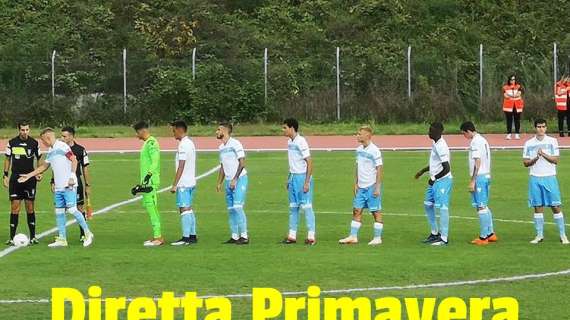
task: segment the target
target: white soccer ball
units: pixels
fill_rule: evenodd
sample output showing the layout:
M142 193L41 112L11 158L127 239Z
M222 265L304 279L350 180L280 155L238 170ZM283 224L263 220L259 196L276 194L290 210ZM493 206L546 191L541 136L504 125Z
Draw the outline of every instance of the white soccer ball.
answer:
M15 247L23 247L28 246L29 242L29 239L27 235L20 233L21 234L16 234L13 239Z

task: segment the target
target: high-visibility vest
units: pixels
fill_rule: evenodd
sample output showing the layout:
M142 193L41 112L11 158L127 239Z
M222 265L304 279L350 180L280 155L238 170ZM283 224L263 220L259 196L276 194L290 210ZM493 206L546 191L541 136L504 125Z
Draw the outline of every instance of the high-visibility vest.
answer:
M560 81L556 83L555 90L555 99L556 109L559 111L567 111L568 91L570 88L569 89L568 84Z
M512 112L514 107L518 113L522 112L524 107L524 102L521 97L515 98L516 94L521 91L521 85L517 84L513 85L508 84L503 86L503 93L505 93L511 97L504 97L503 104L503 111L508 112Z

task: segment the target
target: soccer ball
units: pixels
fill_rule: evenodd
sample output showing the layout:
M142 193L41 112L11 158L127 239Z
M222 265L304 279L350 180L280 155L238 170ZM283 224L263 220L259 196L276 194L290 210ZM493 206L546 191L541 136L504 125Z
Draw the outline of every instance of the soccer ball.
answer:
M28 246L29 242L29 239L27 235L23 234L20 233L20 234L15 235L13 239L15 247L23 247Z

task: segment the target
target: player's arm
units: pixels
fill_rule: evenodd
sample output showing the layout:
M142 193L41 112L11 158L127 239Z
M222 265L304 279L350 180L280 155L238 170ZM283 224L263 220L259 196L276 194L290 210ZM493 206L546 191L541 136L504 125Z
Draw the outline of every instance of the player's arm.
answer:
M376 167L376 186L374 192L374 196L377 197L379 196L381 192L381 188L383 181L383 165L379 165L377 166Z
M238 167L236 173L236 174L233 178L230 184L230 188L234 190L237 184L237 181L239 178L242 172L245 167L245 157L242 157L238 159Z
M221 190L222 185L224 177L223 163L222 165L220 162L220 168L219 168L217 181L216 188L217 192L220 192Z
M538 153L538 155L542 157L547 161L553 164L557 165L559 161L559 156L551 155L546 154L541 148Z
M474 165L473 172L469 185L469 189L472 193L473 192L475 191L475 187L476 179L478 175L479 170L481 165L481 159L479 158L474 158Z
M538 154L535 158L525 158L523 159L523 163L525 167L530 167L534 165L539 159L539 158Z
M4 160L4 164L3 167L4 171L3 178L3 186L7 188L9 184L9 174L11 163L10 157L7 155Z
M27 174L24 174L19 177L18 180L19 183L23 183L30 179L31 178L38 176L37 175L42 173L46 171L50 166L51 165L47 162L45 162L40 165L33 171Z
M186 160L179 160L178 164L178 168L175 175L174 181L173 183L170 191L171 193L175 193L177 189L178 184L183 174L185 166Z
M304 186L304 191L306 194L309 190L310 186L310 181L312 176L313 166L312 162L312 158L310 156L304 159L307 165L307 169L305 181Z
M65 156L71 161L72 167L72 172L74 176L77 171L78 162L76 157L71 151ZM68 184L70 187L75 185L76 184L76 180L71 177L69 178Z
M85 191L88 196L90 192L87 190L89 190L91 185L90 180L91 182L89 167L84 165L82 167L82 172L84 180L85 186Z
M355 180L353 190L355 196L358 190L358 164L356 164L355 173Z
M427 166L423 168L418 171L415 176L415 179L419 179L424 173L429 171L429 166Z
M36 164L37 166L41 165L44 161L42 158L42 156L41 152L39 148L39 146L38 145L34 151L34 153L36 160ZM42 175L41 174L35 177L39 181L43 180L42 179Z
M155 142L150 146L149 150L150 162L149 171L143 182L145 183L145 184L149 182L150 178L153 174L154 173L159 171L160 161L160 151Z

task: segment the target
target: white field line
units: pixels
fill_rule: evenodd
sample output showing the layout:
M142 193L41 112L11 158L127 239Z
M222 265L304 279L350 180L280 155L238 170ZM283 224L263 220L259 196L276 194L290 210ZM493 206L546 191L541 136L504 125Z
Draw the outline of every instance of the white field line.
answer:
M116 208L129 204L133 203L142 199L142 196L136 196L134 198L116 203L103 208L94 212L93 215L97 215L106 213ZM4 257L9 254L24 247L12 246L0 251L0 258ZM37 235L37 238L40 239L55 233L58 229L55 227L45 231ZM217 166L200 175L196 179L198 180L208 176L218 171L220 166ZM66 226L69 226L75 224L77 220L73 219L67 221ZM171 186L158 190L159 194L160 193L170 190Z
M393 291L441 288L495 283L514 282L529 280L540 279L549 277L570 275L570 269L560 271L499 277L495 278L457 281L396 286L372 287L355 288L322 290L321 295L333 295L362 292L372 292ZM49 299L42 298L40 299L26 299L0 300L0 304L45 304L50 303ZM206 295L200 297L205 299L215 297L238 298L252 298L252 293L238 293L234 294ZM290 291L286 292L282 292L282 296L296 296L305 295L307 291ZM533 222L521 220L495 219L493 220L508 223L522 223L527 224ZM424 215L416 214L388 213L387 216L401 216L424 217ZM335 211L320 211L324 214L338 214L349 215L350 213ZM475 217L453 216L451 218L470 220L479 220ZM278 212L280 211L260 210L250 210L250 212ZM127 298L127 301L131 301L135 298ZM125 213L128 211L120 211L119 213ZM551 222L545 222L549 224L555 224ZM201 177L208 175L204 173ZM84 302L89 302L86 298ZM159 300L156 296L154 299Z

